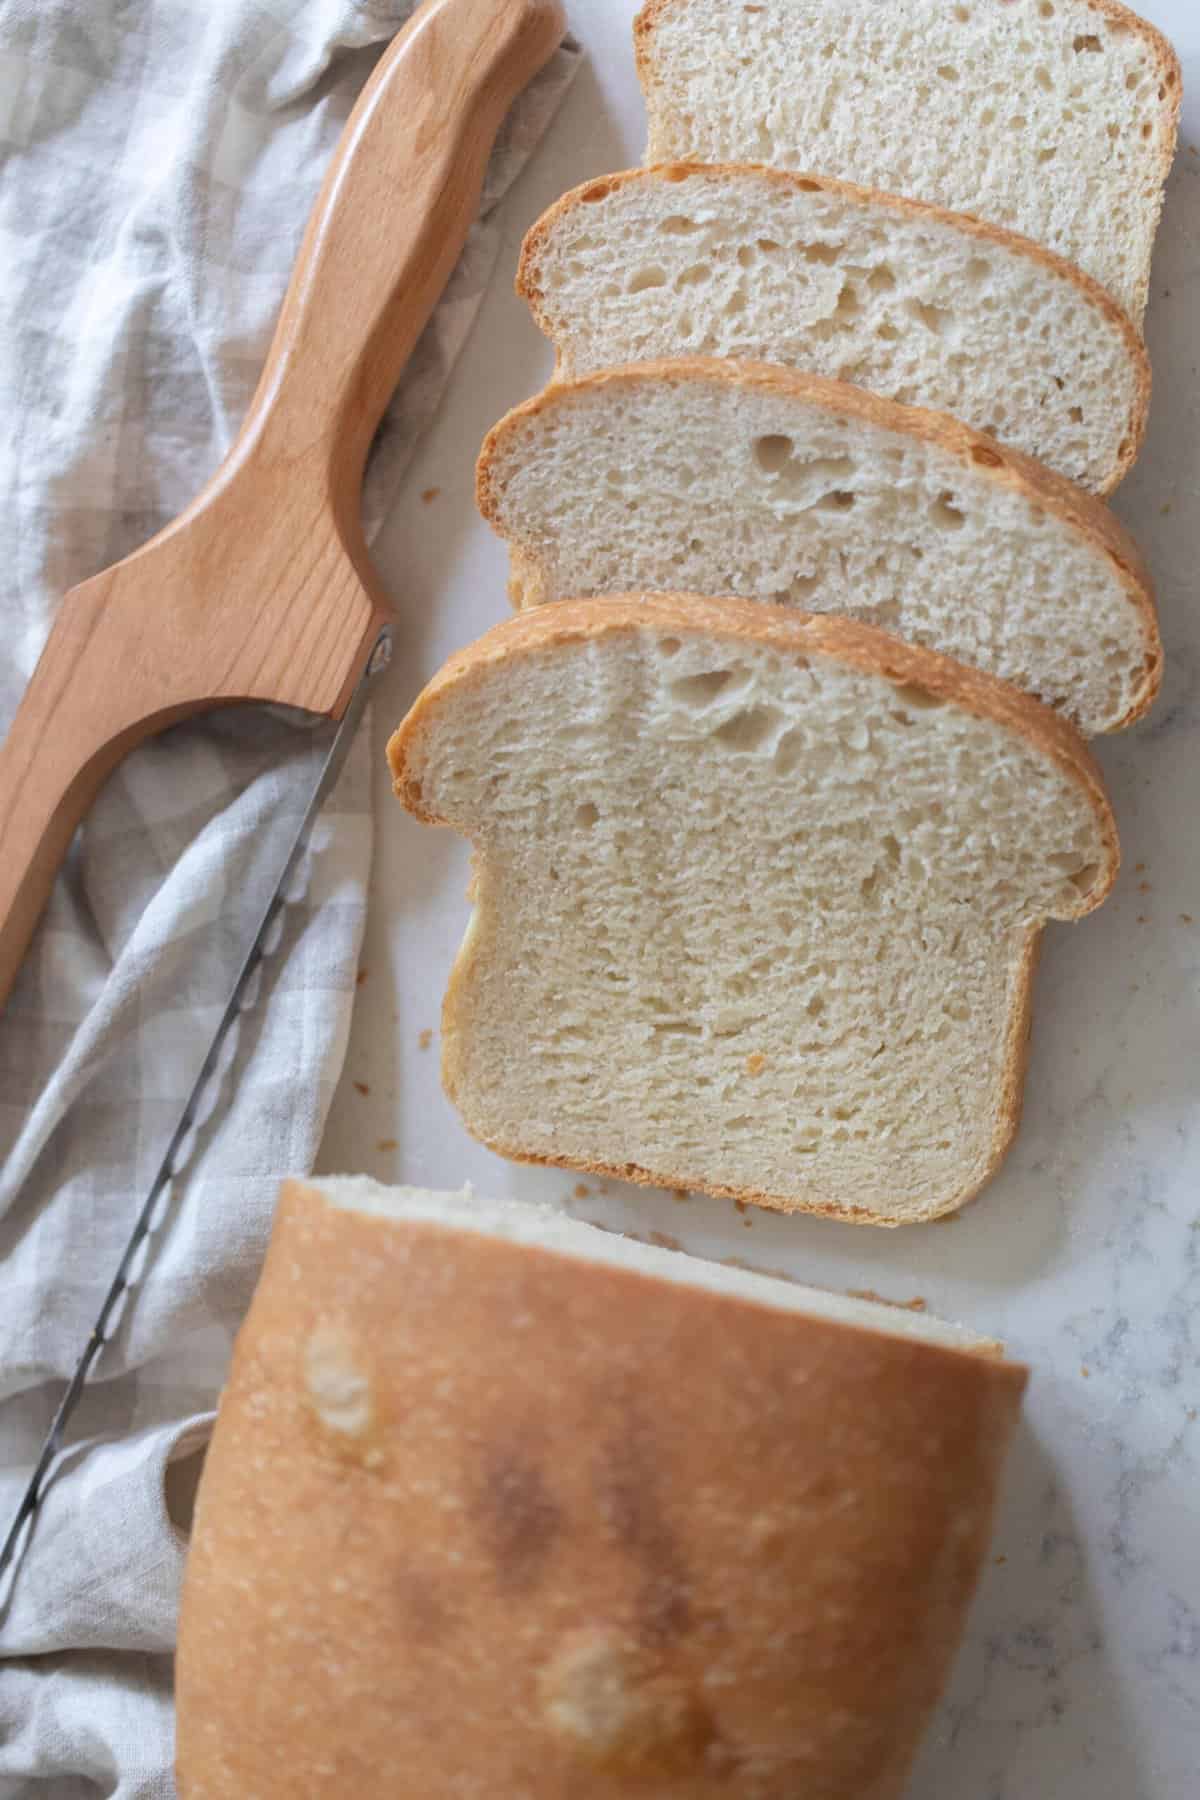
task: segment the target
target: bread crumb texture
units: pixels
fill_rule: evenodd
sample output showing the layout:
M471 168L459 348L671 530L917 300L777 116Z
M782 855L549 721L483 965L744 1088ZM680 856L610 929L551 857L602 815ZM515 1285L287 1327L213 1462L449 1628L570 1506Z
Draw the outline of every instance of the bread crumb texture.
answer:
M635 28L649 119L648 161L749 162L832 175L898 194L909 194L1005 226L1051 248L1098 280L1139 326L1146 301L1153 240L1175 145L1182 85L1178 59L1162 35L1112 0L965 0L776 0L754 7L737 0L648 0Z
M1161 648L1152 595L1136 549L1103 507L948 419L881 402L833 383L783 373L759 364L689 359L624 368L552 388L502 419L482 449L479 474L480 504L512 548L512 594L517 606L638 588L741 595L781 606L854 617L999 676L1061 710L1091 736L1127 723L1150 705L1161 679Z
M473 1132L509 1155L891 1223L951 1210L988 1178L1016 1122L1034 941L1045 919L1075 917L1098 902L1116 871L1112 818L1081 742L1044 710L974 676L989 705L1013 709L1013 719L981 716L961 694L965 671L843 622L793 620L764 626L758 607L685 598L549 608L494 631L417 708L390 748L402 795L475 840L475 910L451 980L443 1026L447 1086ZM819 647L833 633L886 665L865 668Z
M628 362L686 354L759 359L853 383L897 401L947 411L1096 492L1108 492L1129 468L1144 434L1149 384L1149 361L1136 329L1104 290L1040 248L972 220L837 182L755 168L670 165L586 184L559 202L530 232L519 278L541 326L556 344L562 378Z

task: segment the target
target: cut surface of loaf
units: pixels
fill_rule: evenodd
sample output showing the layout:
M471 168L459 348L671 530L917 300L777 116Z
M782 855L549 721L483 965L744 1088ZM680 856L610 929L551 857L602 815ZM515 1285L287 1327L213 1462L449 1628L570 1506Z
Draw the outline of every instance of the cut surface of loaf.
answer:
M1098 904L1116 874L1116 834L1098 773L1078 735L1050 711L976 672L857 624L684 595L567 602L510 619L450 662L428 687L388 746L398 796L420 817L453 825L474 843L473 914L448 987L443 1020L443 1078L470 1131L503 1155L895 1226L953 1210L978 1190L1000 1163L1018 1119L1034 955L1044 921L1075 918Z
M487 438L479 462L479 506L512 549L512 596L517 606L638 589L728 594L857 618L996 674L1061 710L1090 735L1127 725L1150 705L1161 681L1161 649L1150 582L1136 549L1105 506L947 417L898 406L852 387L761 365L703 359L641 364L555 385L509 414Z
M635 44L649 118L648 161L750 162L831 175L976 215L1047 246L1102 283L1140 328L1165 180L1174 154L1182 85L1178 58L1163 35L1113 0L772 0L649 0L635 24Z
M577 188L552 207L526 237L517 284L557 351L560 379L628 362L687 355L757 359L854 383L891 399L950 412L1095 492L1108 493L1130 468L1144 435L1150 384L1148 356L1135 327L1100 286L1036 245L973 219L843 183L760 168L677 164L611 176Z
M1017 1418L1026 1372L954 1327L630 1243L541 1208L324 1178L283 1187L264 1270L238 1343L202 1478L182 1602L176 1674L180 1800L396 1800L614 1800L641 1792L663 1800L901 1800L916 1745L948 1670L987 1545L1000 1470Z

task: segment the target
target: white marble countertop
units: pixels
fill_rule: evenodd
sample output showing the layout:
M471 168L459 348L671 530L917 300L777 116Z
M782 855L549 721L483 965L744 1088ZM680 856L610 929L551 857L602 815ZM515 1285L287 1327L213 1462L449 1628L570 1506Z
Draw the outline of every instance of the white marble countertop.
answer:
M999 1334L1035 1371L986 1570L956 1673L913 1780L915 1800L1187 1800L1200 1793L1200 769L1200 140L1200 0L1145 0L1142 10L1173 37L1185 62L1184 124L1158 248L1148 326L1157 390L1146 454L1115 503L1145 548L1158 581L1168 668L1162 700L1146 725L1099 747L1121 825L1125 865L1115 896L1077 928L1051 927L1038 981L1025 1123L1009 1163L980 1199L949 1224L891 1232L779 1217L592 1182L577 1211L642 1232L660 1230L700 1253L737 1256L832 1286L870 1287ZM363 985L321 1166L366 1171L384 1179L571 1198L574 1175L512 1167L470 1141L439 1087L437 1032L442 987L466 918L466 849L454 835L417 827L390 797L383 758L385 736L444 657L506 614L504 554L473 508L473 460L486 428L547 378L552 357L511 288L517 250L525 227L569 184L639 160L644 127L628 35L636 0L574 0L573 23L589 58L536 162L508 201L501 265L451 389L377 552L400 608L399 653L375 705L377 845Z

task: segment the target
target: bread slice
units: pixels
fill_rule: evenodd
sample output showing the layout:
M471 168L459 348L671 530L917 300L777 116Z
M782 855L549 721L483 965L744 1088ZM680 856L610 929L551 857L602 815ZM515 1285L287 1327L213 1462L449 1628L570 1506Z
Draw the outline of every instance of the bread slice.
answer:
M559 379L634 361L693 354L758 359L855 383L893 400L949 411L1095 492L1109 493L1129 470L1144 436L1150 386L1149 361L1138 332L1103 288L1040 246L969 217L831 180L753 167L674 164L611 176L575 189L549 210L527 235L516 284L557 349Z
M1090 734L1125 726L1149 707L1161 680L1161 650L1150 583L1135 547L1106 508L1060 479L948 418L899 406L851 387L767 367L713 359L638 365L554 386L509 414L486 439L479 465L478 503L512 549L512 594L518 605L635 589L733 594L862 619L1003 677L1060 709Z
M996 1489L1027 1373L948 1325L638 1245L534 1206L324 1179L283 1188L263 1276L238 1343L201 1484L182 1604L177 1665L178 1769L181 1800L389 1800L487 1796L496 1800L732 1800L900 1800L917 1741L946 1676L989 1539Z
M859 624L686 595L566 602L511 618L449 662L422 695L388 745L397 794L416 816L459 829L475 843L474 912L450 980L443 1017L443 1079L470 1132L505 1156L888 1226L928 1219L961 1206L997 1169L1017 1125L1028 1028L1029 987L1039 932L1047 918L1074 919L1098 905L1116 876L1116 832L1099 773L1079 736L1054 714L1006 685Z
M835 176L976 215L1047 246L1100 282L1140 328L1146 300L1153 242L1175 146L1182 88L1178 57L1161 33L1112 0L763 0L649 0L635 23L635 45L649 117L648 161L750 162Z

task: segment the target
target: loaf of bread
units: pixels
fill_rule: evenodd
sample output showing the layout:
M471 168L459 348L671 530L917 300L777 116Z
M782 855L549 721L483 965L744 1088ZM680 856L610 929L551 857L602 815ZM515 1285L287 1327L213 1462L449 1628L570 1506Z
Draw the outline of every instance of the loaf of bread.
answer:
M832 176L975 215L1046 246L1097 280L1140 327L1147 297L1152 249L1177 133L1182 87L1178 58L1162 34L1112 0L769 0L648 0L634 27L638 64L649 116L648 162L756 163Z
M915 1747L948 1670L988 1539L998 1478L1026 1376L985 1341L921 1314L839 1297L640 1245L529 1205L323 1179L284 1187L261 1283L241 1333L202 1480L182 1605L177 1665L180 1800L606 1800L900 1800Z
M713 359L644 364L555 385L506 416L485 441L477 473L480 508L512 548L512 596L519 606L634 589L729 594L858 618L1004 678L1062 711L1088 735L1125 726L1144 712L1159 688L1162 656L1149 577L1132 542L1102 503L947 417L896 405L838 383L767 367Z
M757 359L845 380L894 400L950 412L1096 493L1109 493L1133 464L1144 434L1150 386L1149 360L1137 330L1102 287L1038 245L972 218L821 177L753 167L674 164L597 179L565 195L528 233L516 282L557 351L559 379L629 362L693 355Z
M745 600L633 596L543 606L508 621L448 662L388 745L397 794L418 817L455 826L475 844L474 912L450 981L443 1018L443 1079L469 1130L502 1155L887 1226L928 1219L961 1206L999 1166L1019 1117L1034 955L1045 920L1077 918L1101 902L1117 871L1116 833L1099 773L1072 727L1011 687L857 623L775 610Z

